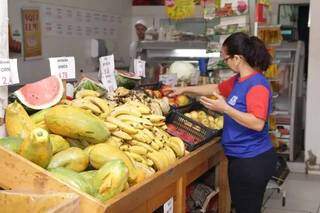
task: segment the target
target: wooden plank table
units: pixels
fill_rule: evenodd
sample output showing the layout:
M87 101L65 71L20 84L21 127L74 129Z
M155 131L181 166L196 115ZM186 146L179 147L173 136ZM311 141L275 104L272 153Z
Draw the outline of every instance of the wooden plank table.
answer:
M230 200L227 176L227 162L220 144L216 142L220 139L213 139L213 140L187 155L165 170L158 172L148 179L132 187L105 203L99 201L93 197L69 186L54 177L47 171L16 154L8 151L0 147L0 188L40 193L57 192L76 192L80 197L80 206L81 212L110 212L114 213L133 212L152 212L160 207L172 197L174 201L174 212L181 213L185 212L186 192L186 188L189 184L211 168L217 166L218 175L219 199L219 213L230 213Z

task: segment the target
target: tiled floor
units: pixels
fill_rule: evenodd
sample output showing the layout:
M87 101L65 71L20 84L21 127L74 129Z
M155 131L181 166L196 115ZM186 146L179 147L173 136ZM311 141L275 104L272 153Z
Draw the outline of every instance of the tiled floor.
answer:
M279 194L276 190L267 190L265 197L265 201L264 206L262 212L265 213L320 213L320 175L306 175L303 173L297 173L291 172L282 186L282 190ZM285 206L282 206L282 193L285 192L286 196L286 202Z

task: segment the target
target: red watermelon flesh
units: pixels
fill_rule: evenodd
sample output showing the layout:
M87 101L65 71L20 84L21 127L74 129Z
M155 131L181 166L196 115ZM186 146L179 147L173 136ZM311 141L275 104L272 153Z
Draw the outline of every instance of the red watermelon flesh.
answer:
M52 106L57 104L61 99L63 95L64 90L62 80L55 76L50 76L52 77L49 77L34 83L27 84L18 90L14 93L15 95L19 100L21 102L26 106L32 109L37 110L48 108Z

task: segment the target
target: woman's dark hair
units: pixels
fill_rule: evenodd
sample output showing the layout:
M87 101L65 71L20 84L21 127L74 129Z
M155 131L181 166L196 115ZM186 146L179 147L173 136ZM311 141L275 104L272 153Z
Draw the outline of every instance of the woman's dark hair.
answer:
M267 70L272 61L272 58L267 49L263 41L258 38L254 36L250 36L244 33L240 32L239 33L235 33L231 35L224 41L223 45L226 49L226 53L230 56L239 55L243 56L248 64L254 68L257 68L263 71Z

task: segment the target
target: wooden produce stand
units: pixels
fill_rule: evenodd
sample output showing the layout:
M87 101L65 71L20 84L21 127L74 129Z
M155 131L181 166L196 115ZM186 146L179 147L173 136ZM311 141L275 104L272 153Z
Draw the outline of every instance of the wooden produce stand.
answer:
M105 203L99 201L93 197L74 188L70 187L54 177L47 171L20 156L1 147L0 148L0 188L37 193L60 192L76 192L80 197L80 206L81 212L103 212L122 213L126 212L135 213L152 212L157 209L165 203L171 198L173 198L173 211L179 213L185 212L186 194L186 187L192 182L212 167L217 166L218 170L219 204L219 213L230 213L230 203L227 173L227 162L220 144L218 142L218 138L213 140L187 155L165 170L158 172L148 179L132 187Z

